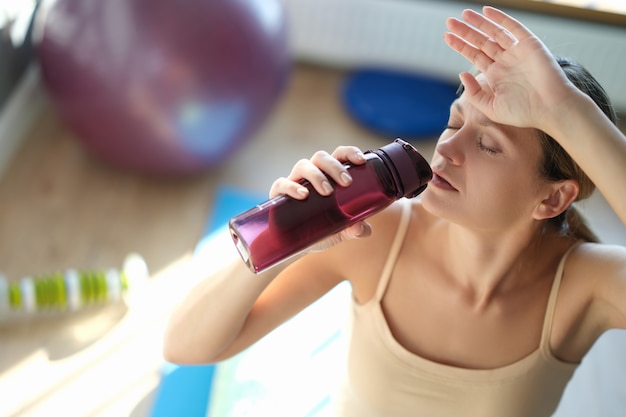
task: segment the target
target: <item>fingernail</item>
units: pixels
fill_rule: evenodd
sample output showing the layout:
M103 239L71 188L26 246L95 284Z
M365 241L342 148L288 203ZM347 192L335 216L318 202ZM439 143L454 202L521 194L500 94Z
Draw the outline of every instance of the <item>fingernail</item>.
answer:
M356 157L361 160L365 160L366 159L364 154L362 154L364 153L359 151L358 153L357 151Z
M331 194L333 192L333 188L329 182L327 181L323 181L322 184L322 186L324 190L327 194Z
M352 178L349 173L345 172L342 172L341 175L341 179L343 184L347 185L351 183L352 182Z
M296 192L302 196L307 196L309 194L309 190L305 187L299 187Z
M370 228L363 223L360 223L360 230L357 236L357 237L361 238L365 237L369 237L371 234L371 228Z

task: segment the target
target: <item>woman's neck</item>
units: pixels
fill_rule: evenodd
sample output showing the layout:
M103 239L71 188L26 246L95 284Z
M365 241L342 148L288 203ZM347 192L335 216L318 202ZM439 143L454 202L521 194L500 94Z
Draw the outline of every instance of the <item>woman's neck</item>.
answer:
M541 278L540 270L544 260L548 259L549 255L545 253L545 240L539 228L534 229L527 227L498 232L475 231L451 223L447 227L448 231L445 243L453 255L449 259L448 267L450 272L476 309L484 309L497 296L515 289Z

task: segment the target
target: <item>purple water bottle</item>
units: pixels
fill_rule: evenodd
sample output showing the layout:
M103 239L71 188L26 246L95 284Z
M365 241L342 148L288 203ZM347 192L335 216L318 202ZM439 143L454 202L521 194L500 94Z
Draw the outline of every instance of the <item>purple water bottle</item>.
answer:
M316 192L307 180L302 183L310 190L308 198L300 201L284 195L271 199L231 219L229 223L230 232L237 249L246 265L255 273L261 272L303 251L312 245L383 209L401 197L413 198L425 189L432 176L432 172L428 163L412 145L397 138L395 141L377 150L370 150L365 153L366 162L361 165L346 164L353 179L349 186L343 187L331 181L334 191L330 196L323 196Z

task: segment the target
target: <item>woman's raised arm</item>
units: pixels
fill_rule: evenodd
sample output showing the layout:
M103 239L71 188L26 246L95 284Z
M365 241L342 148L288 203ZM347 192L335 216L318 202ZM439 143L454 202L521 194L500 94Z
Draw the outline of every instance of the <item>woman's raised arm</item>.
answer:
M484 75L486 82L481 83L470 73L462 73L460 77L469 100L488 117L496 122L513 126L537 128L554 138L574 159L597 186L621 220L626 225L626 195L624 188L626 177L626 138L592 100L569 81L553 56L541 40L522 24L502 11L486 6L482 14L466 9L462 15L463 20L451 18L446 22L450 32L444 35L447 44L466 58Z

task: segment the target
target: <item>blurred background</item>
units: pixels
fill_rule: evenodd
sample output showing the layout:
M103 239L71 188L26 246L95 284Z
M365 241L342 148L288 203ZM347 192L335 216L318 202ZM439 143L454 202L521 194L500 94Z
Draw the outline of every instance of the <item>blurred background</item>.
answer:
M400 136L412 143L429 159L450 101L440 99L456 89L458 72L469 69L467 63L444 45L445 18L482 5L472 1L398 0L187 0L176 3L159 0L0 0L0 274L0 395L0 416L160 416L155 408L166 375L160 347L163 328L174 303L215 264L234 253L205 254L199 269L194 253L214 224L216 212L232 206L223 190L231 190L245 202L262 200L274 179L287 174L295 161L323 148L330 151L340 144L354 144L364 149L377 148ZM590 70L607 90L620 114L626 111L626 5L623 1L533 0L490 1L506 9L540 35L554 53L575 58ZM626 374L614 358L624 351L623 335L611 335L578 375L561 415L608 415L626 405L615 402L616 390L626 385L614 375ZM128 253L140 253L151 273L148 281L123 302L100 297L94 288L112 286L101 270L122 270ZM626 230L598 192L581 206L604 241L626 245ZM74 311L51 311L54 303L68 305L64 297L33 282L57 283L69 268L82 271L83 306Z

